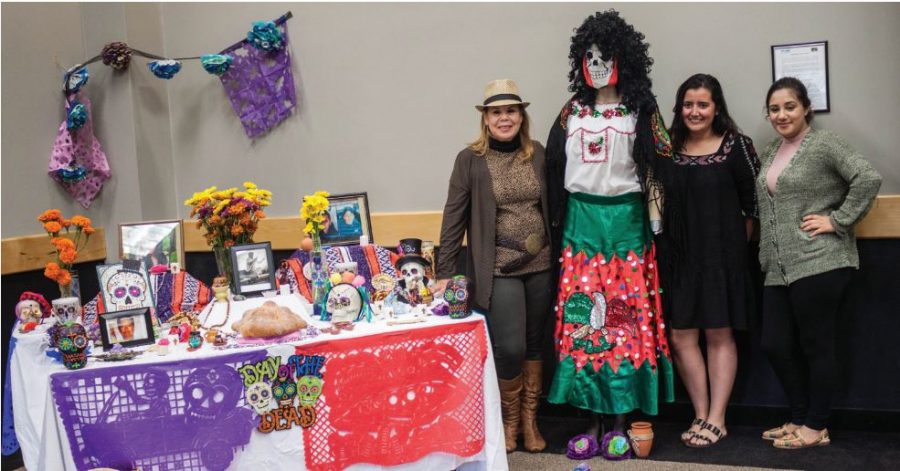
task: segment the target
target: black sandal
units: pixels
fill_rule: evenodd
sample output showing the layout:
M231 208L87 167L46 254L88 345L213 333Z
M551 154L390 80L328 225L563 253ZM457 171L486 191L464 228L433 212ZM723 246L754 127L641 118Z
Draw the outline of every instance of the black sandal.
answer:
M705 421L701 421L701 430L707 430L717 437L716 442L709 438L696 432L692 435L691 439L685 442L685 445L691 448L706 448L718 443L728 435L723 433L719 428ZM690 441L695 439L701 441L701 443L697 444Z
M686 444L698 433L689 429L682 433L680 439L682 443ZM691 423L691 427L697 425L702 427L704 420L699 418L695 418Z

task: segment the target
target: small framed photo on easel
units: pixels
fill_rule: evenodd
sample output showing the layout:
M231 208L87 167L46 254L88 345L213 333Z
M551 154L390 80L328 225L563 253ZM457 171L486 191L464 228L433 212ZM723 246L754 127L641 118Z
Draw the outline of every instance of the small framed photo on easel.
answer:
M247 296L247 295L258 294L275 289L275 273L274 260L270 242L240 245L229 248L232 261L233 277L236 294Z

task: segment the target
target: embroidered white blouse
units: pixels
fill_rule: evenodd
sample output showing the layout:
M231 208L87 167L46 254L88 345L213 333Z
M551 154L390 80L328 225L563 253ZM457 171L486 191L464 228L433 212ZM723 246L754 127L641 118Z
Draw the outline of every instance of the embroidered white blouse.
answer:
M637 118L636 114L627 110L619 104L596 105L591 113L590 108L584 109L577 105L574 111L567 119L567 137L565 148L567 159L565 178L565 188L570 192L584 193L605 196L612 196L641 191L635 163L632 156Z

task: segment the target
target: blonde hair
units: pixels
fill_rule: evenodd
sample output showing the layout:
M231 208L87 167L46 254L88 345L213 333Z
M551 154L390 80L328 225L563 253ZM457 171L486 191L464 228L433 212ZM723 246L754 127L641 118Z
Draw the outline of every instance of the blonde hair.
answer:
M530 118L525 108L521 105L517 105L523 117L518 134L521 144L519 158L524 161L530 160L534 154L534 146L530 136ZM469 144L469 148L478 156L484 156L489 148L489 139L490 135L488 127L485 121L486 115L490 107L486 107L481 111L480 128L480 134L476 140Z

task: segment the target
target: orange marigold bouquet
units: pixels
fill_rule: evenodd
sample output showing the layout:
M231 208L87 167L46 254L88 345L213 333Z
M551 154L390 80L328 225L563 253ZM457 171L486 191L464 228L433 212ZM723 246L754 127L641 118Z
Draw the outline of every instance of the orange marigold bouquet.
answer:
M72 268L77 258L78 252L85 247L90 237L95 231L90 219L77 214L70 219L64 219L60 210L56 209L50 209L45 211L36 219L42 223L51 240L51 244L55 247L56 260L46 263L44 275L59 284L62 297L72 296ZM74 230L74 238L63 237L59 235L63 230L67 233Z

